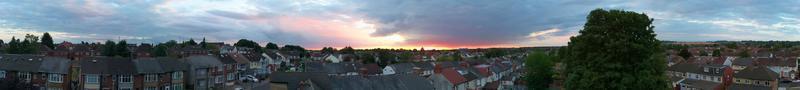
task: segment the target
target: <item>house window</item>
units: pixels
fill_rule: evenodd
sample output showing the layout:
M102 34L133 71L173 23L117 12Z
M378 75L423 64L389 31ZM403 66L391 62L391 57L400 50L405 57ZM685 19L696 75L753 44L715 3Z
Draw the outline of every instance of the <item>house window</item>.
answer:
M145 82L154 82L158 80L158 76L153 74L148 74L146 75L145 76Z
M26 81L30 81L31 79L31 74L26 72L20 72L19 74L18 72L18 77L19 77Z
M214 83L222 83L224 79L222 76L216 76L215 78L216 82Z
M234 73L229 73L227 77L227 80L234 80L235 76L234 77Z
M48 80L50 82L58 83L62 83L62 75L60 74L50 74Z
M5 78L6 74L7 73L3 70L0 70L0 79Z
M157 88L155 87L145 87L144 90L157 90Z
M86 82L89 83L94 84L98 83L99 79L98 81L99 78L98 75L86 75L86 80L87 78Z
M173 90L183 90L183 85L181 84L173 84L172 89Z
M172 79L175 80L182 80L182 76L183 76L182 72L179 71L177 72L172 73Z
M203 69L199 69L195 70L197 75L199 76L204 75L208 75L206 74L207 72L207 71Z
M120 76L120 82L123 83L131 83L132 81L132 77L129 75L124 75Z

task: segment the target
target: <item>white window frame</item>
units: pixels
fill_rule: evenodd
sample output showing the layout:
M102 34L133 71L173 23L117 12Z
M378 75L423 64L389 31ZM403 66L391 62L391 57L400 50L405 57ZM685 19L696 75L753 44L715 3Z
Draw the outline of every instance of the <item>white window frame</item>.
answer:
M30 73L26 72L20 72L18 73L18 77L19 77L23 80L27 82L30 82L32 77L32 75Z
M62 83L63 81L63 75L59 74L51 74L48 76L48 80L49 82L58 83Z
M133 81L133 77L130 75L120 75L119 78L120 79L119 82L122 83L132 83Z
M144 81L147 82L154 82L158 81L158 75L156 74L146 74L145 77Z
M173 84L171 88L173 90L183 90L183 84Z
M142 90L157 90L157 87L146 87Z
M99 83L100 79L99 81L99 75L93 74L88 74L84 77L86 77L86 83L95 84Z
M172 75L172 80L182 80L183 78L183 72L179 71L175 71L177 72L173 72Z
M6 71L2 70L0 70L0 79L7 77L6 76Z

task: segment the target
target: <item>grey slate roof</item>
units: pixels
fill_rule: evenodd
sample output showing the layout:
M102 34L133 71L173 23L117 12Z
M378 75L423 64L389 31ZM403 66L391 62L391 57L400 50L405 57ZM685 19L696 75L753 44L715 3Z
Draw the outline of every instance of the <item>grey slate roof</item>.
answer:
M729 86L728 85L728 90L771 90L771 88L766 86L758 86L754 85L738 84L733 84Z
M223 65L223 63L217 58L212 56L204 55L198 55L194 56L190 56L182 59L180 60L184 61L190 65L197 67L214 67L219 65Z
M122 75L133 74L137 73L136 66L132 60L127 58L115 57L91 57L86 59L80 60L81 72L81 73L90 74L103 74Z
M696 88L700 88L702 90L713 90L715 86L716 87L718 86L722 83L719 83L713 82L700 80L690 79L686 79L682 82L681 83L690 85L692 87Z
M148 73L163 73L164 71L158 61L153 58L142 58L134 60L135 65L137 68L137 73L143 74Z
M403 73L412 72L413 70L414 64L410 63L395 63L397 64L393 64L386 66L388 67L392 67L396 73Z
M68 71L70 67L70 60L66 58L52 57L44 57L44 58L40 66L39 71L40 72L54 73L61 74L68 74Z
M753 65L753 59L751 58L735 58L737 59L733 60L733 65L745 66L749 66Z
M383 76L332 76L322 75L325 73L299 72L277 72L272 74L272 83L286 83L289 89L290 90L296 90L299 86L299 81L304 80L310 80L316 85L324 90L430 90L434 89L431 81L419 76L407 74L381 75Z
M426 62L420 62L416 63L413 63L415 67L419 67L420 69L427 70L433 70L434 68L433 64Z
M180 59L168 57L160 57L155 59L158 60L161 65L162 69L167 72L182 71L187 71L189 68L189 64L181 61L178 60Z
M757 80L774 80L778 79L778 74L772 71L765 67L761 66L757 66L753 67L748 67L743 70L739 71L739 73L735 73L734 76L736 78L743 78Z
M10 71L32 72L39 72L39 69L42 62L42 56L34 55L28 55L8 54L3 54L5 55L0 55L0 69Z

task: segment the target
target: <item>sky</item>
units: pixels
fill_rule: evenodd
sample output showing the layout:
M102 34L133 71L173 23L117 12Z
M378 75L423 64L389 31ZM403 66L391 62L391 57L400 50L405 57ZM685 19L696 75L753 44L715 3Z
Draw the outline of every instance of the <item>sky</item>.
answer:
M12 37L22 37L26 34L40 35L45 32L50 33L57 42L65 41L76 42L84 41L95 42L110 40L126 40L130 43L155 43L170 40L182 41L192 39L232 43L240 39L249 39L262 44L273 42L280 45L291 44L313 49L325 47L384 48L414 48L425 47L429 49L544 46L559 46L566 45L570 37L578 35L578 31L582 29L589 11L596 9L619 9L643 13L654 19L655 31L659 40L684 41L749 40L800 40L800 1L796 0L106 0L0 0L0 39L8 41Z

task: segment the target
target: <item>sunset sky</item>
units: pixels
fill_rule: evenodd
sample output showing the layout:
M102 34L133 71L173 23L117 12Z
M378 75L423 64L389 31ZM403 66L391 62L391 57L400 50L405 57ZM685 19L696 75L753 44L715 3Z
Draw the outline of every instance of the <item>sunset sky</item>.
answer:
M124 39L132 43L150 43L171 40L206 39L210 41L222 41L230 43L242 38L253 40L260 43L273 42L280 44L294 44L313 49L329 46L338 47L351 46L358 48L455 48L550 46L566 45L570 36L575 36L582 26L589 11L597 8L626 10L645 13L655 19L654 26L660 40L688 41L735 40L800 40L800 1L796 0L631 0L447 0L249 0L107 0L0 0L0 39L7 41L13 36L21 37L28 33L38 35L44 32L50 32L57 42L64 41L78 42L83 41L96 42L110 40Z

